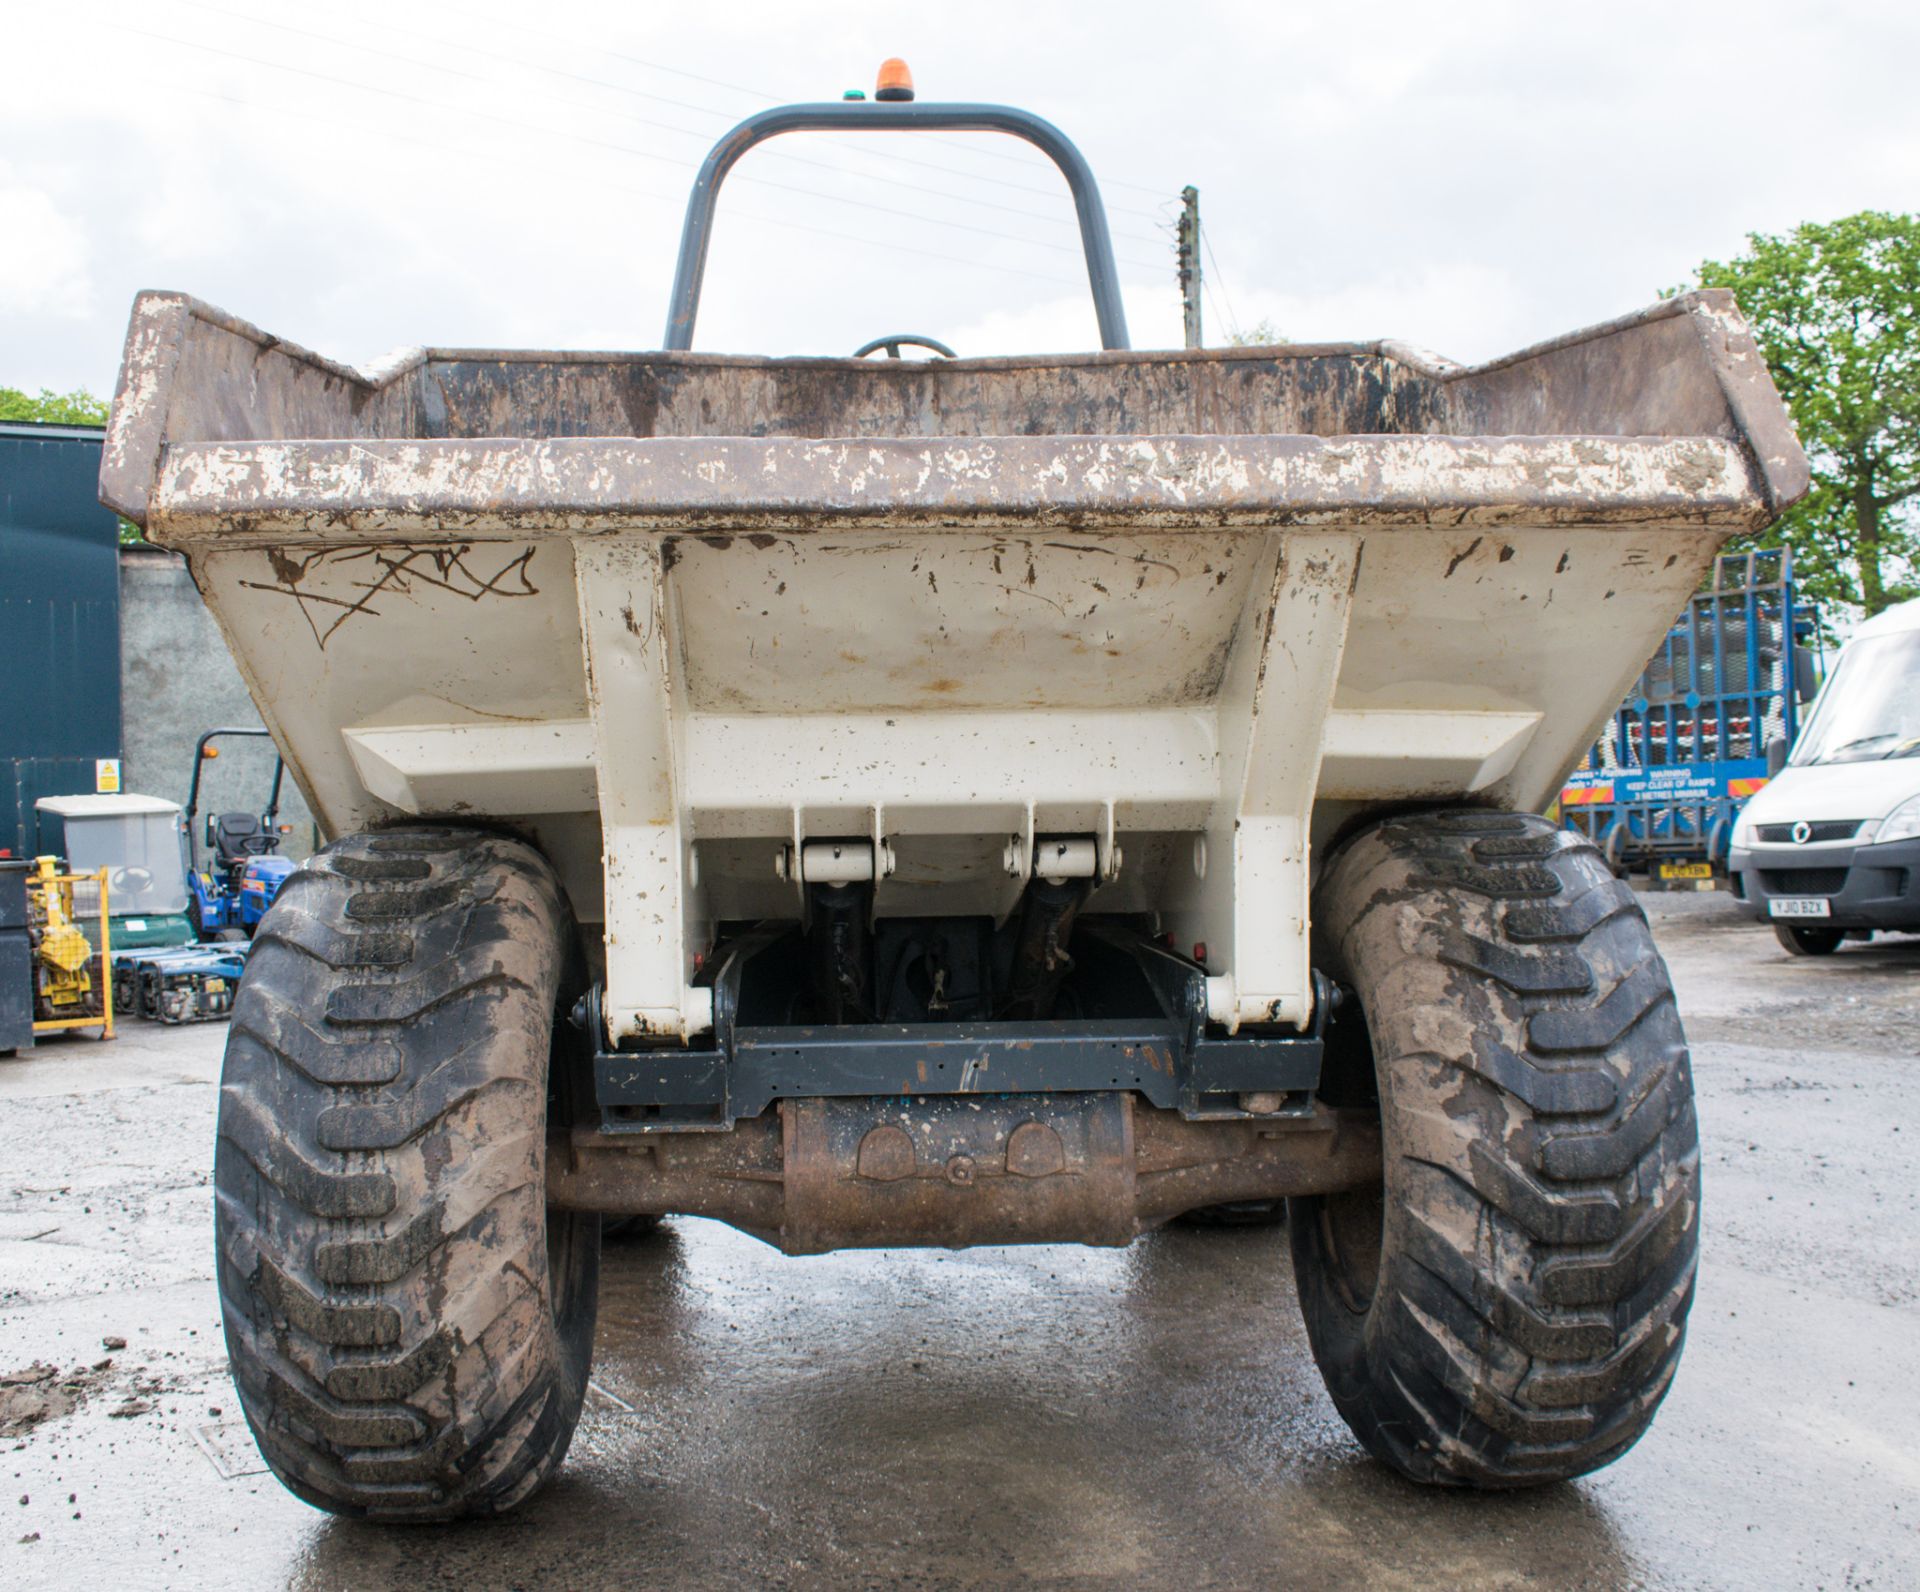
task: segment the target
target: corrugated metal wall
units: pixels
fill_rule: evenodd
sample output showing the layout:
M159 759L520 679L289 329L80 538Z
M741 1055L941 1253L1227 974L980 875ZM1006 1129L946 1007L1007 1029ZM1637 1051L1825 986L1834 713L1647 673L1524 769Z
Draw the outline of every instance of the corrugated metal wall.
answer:
M33 804L39 796L93 791L96 759L121 756L120 636L116 516L96 502L102 433L96 429L0 422L0 854L31 855L35 846Z

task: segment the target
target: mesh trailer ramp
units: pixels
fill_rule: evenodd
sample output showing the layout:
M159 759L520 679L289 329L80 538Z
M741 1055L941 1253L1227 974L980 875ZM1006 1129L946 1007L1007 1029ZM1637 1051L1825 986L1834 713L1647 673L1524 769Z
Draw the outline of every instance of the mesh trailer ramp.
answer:
M260 927L232 1016L216 1183L228 1340L249 1421L281 1479L323 1507L389 1519L502 1511L554 1473L577 1417L589 1354L600 1216L716 1215L795 1253L859 1245L1125 1241L1188 1210L1286 1196L1309 1336L1338 1408L1377 1456L1423 1481L1516 1487L1610 1461L1644 1430L1676 1364L1694 1267L1698 1157L1683 1037L1645 922L1591 846L1539 819L1731 534L1759 530L1806 489L1805 464L1752 339L1725 293L1700 292L1486 365L1461 367L1391 342L1173 352L1129 350L1097 188L1059 131L1004 107L884 103L783 107L729 134L696 185L664 352L418 351L367 372L334 363L178 293L137 299L101 479L104 500L187 557L295 780L333 842L290 879ZM1011 132L1053 155L1075 192L1105 349L1015 358L760 358L689 352L712 207L730 164L776 133L933 127Z
M1815 611L1797 597L1789 548L1723 553L1716 558L1707 583L1691 600L1559 797L1564 824L1593 841L1622 874L1635 869L1691 887L1725 871L1733 826L1747 799L1769 780L1797 736L1802 705L1813 696L1816 670L1813 649L1804 643L1817 634Z

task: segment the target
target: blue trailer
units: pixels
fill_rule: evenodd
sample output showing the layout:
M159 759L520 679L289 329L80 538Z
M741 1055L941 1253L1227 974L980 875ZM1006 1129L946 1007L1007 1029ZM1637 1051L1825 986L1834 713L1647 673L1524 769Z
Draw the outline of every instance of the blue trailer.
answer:
M1593 840L1618 872L1642 871L1666 881L1709 879L1726 867L1734 821L1745 801L1779 768L1798 731L1801 706L1812 697L1816 673L1811 645L1818 631L1812 610L1796 598L1790 550L1772 548L1718 556L1709 582L1692 600L1559 797L1562 822Z

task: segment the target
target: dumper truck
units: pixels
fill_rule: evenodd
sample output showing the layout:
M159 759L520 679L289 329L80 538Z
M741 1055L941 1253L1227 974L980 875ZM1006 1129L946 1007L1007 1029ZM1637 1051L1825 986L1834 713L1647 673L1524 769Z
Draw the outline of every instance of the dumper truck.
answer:
M1806 490L1806 465L1755 344L1728 294L1700 291L1483 365L1457 365L1397 341L1133 352L1097 185L1071 141L1025 110L905 98L778 107L742 122L708 156L689 203L663 349L632 353L421 349L365 370L334 362L178 292L136 300L101 474L104 501L184 556L327 843L287 880L257 930L226 1048L215 1165L218 1285L240 1403L268 1464L291 1491L326 1510L392 1522L502 1513L561 1466L588 1383L602 1218L717 1217L794 1256L853 1246L1124 1245L1195 1208L1285 1197L1306 1334L1334 1405L1374 1456L1420 1482L1501 1489L1558 1481L1613 1461L1645 1431L1675 1372L1694 1282L1701 1185L1689 1059L1668 975L1633 896L1589 842L1540 817L1732 534L1759 531ZM1052 158L1075 205L1103 348L1085 354L942 357L936 333L875 332L880 358L774 358L693 351L703 269L725 175L769 137L933 131L1010 134Z

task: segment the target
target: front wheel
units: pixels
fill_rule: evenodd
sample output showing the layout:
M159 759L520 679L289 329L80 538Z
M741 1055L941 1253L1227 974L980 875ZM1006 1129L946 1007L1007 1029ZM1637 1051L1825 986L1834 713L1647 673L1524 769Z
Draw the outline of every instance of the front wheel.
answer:
M1377 1097L1383 1133L1383 1182L1373 1188L1291 1202L1291 1242L1309 1341L1336 1408L1373 1455L1417 1481L1504 1489L1565 1480L1613 1461L1646 1431L1679 1360L1694 1283L1699 1215L1699 1157L1688 1056L1665 967L1634 897L1589 842L1532 816L1458 812L1397 817L1359 835L1336 855L1315 895L1316 962L1358 996L1332 1023L1324 1090L1350 1104Z
M1844 931L1839 929L1807 926L1776 922L1773 926L1775 937L1783 948L1796 956L1826 956L1837 952L1844 938Z
M401 829L336 842L289 878L261 922L233 1008L221 1090L215 1163L219 1287L229 1354L245 1417L273 1473L301 1499L332 1512L389 1521L499 1514L527 1497L558 1470L581 1412L591 1349L599 1260L599 1217L547 1211L544 1174L550 1107L564 1129L582 1073L576 1033L561 1018L581 978L571 919L552 869L525 844L470 830Z

